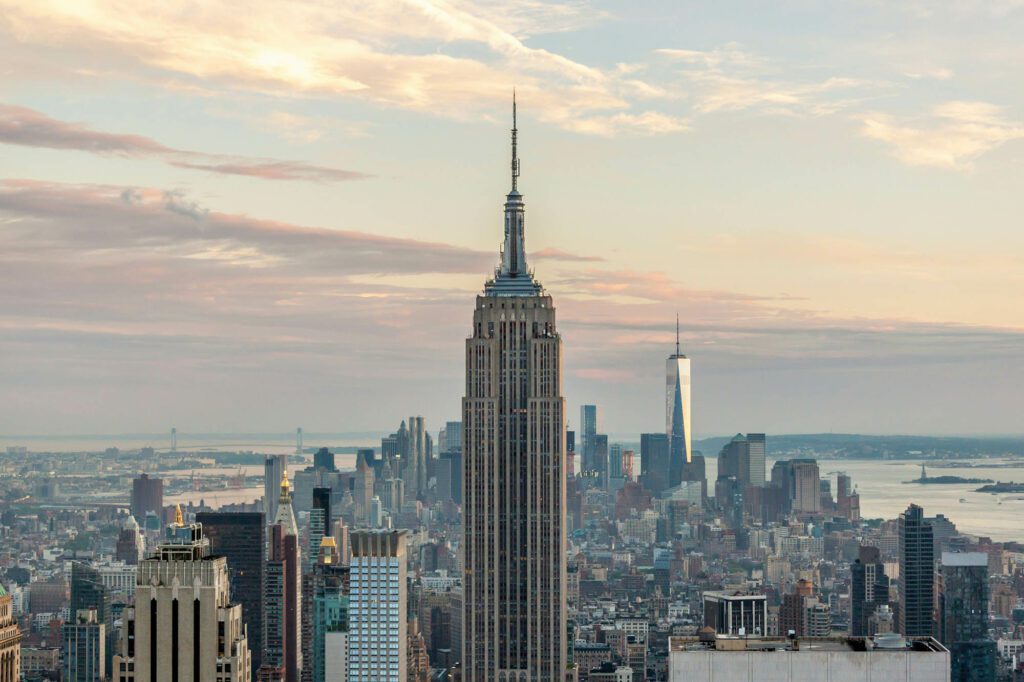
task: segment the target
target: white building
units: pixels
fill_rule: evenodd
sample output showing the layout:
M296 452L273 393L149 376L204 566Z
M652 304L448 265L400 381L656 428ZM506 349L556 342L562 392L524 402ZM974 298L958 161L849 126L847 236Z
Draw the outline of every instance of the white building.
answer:
M350 600L348 650L348 682L382 682L386 680L405 680L407 676L407 588L406 583L407 563L405 530L381 531L361 530L350 533L351 554L350 569Z
M730 682L818 682L827 681L850 682L872 682L878 680L889 682L950 682L950 652L933 638L904 638L898 635L886 635L870 640L843 637L794 639L719 637L713 640L684 637L670 637L669 681L674 682L708 682L726 680Z

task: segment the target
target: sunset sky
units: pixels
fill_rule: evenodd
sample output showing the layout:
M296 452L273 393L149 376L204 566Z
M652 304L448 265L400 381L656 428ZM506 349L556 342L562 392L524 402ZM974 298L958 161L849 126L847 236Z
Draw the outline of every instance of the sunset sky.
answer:
M0 434L244 431L358 431L391 429L408 414L424 414L431 430L460 415L466 337L477 292L496 263L508 177L512 87L516 87L530 263L555 300L564 344L565 391L572 428L582 402L601 404L604 430L619 435L663 429L664 358L673 350L676 313L693 367L693 423L697 438L741 431L1024 434L1024 0L699 2L397 1L286 3L0 0Z

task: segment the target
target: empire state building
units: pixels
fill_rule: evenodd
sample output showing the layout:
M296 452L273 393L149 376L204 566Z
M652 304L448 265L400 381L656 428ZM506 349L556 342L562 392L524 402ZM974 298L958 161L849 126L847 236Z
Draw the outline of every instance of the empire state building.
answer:
M546 682L563 679L567 669L566 538L564 507L566 492L565 449L565 403L561 391L561 339L557 332L553 301L527 268L524 240L524 200L518 189L517 128L513 101L512 157L512 185L504 206L504 240L500 265L477 297L471 336L466 340L466 382L463 406L464 497L462 554L464 575L462 671L466 682Z

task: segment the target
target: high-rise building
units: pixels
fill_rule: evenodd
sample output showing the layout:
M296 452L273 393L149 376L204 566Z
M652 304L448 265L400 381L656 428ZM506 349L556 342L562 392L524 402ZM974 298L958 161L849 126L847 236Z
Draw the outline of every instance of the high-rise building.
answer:
M669 441L670 468L669 475L669 486L674 487L684 480L684 470L691 461L691 386L690 359L681 352L679 337L679 322L677 316L675 353L666 360L666 434Z
M799 514L818 514L822 511L820 477L818 463L813 459L794 458L794 459L776 461L772 471L772 486L780 491L784 504L784 511Z
M144 473L132 481L131 513L140 524L144 521L147 512L152 512L160 516L163 511L163 479L151 478Z
M113 659L117 682L205 682L211 680L222 682L249 682L251 675L251 662L241 605L231 601L226 558L210 555L208 542L200 524L184 525L179 508L175 523L167 528L166 537L154 556L140 563L133 607L125 610L122 616L120 654Z
M412 498L420 499L426 491L427 479L427 435L423 416L411 416L408 422L409 444L409 460L403 463L403 479L406 484L406 489Z
M143 558L144 550L144 542L139 525L134 516L129 515L118 537L115 553L115 559L129 565L136 565Z
M958 553L942 552L938 589L939 640L951 651L951 679L955 682L968 682L996 679L996 643L988 638L989 574L987 554L980 552Z
M669 480L669 443L666 434L654 433L643 433L641 437L641 482L644 488L656 495L670 487Z
M320 554L319 548L322 538L329 533L332 522L331 498L332 492L331 488L321 487L314 487L312 497L313 505L310 513L309 522L308 545L305 555L305 566L307 571L317 560Z
M300 623L301 611L301 554L298 543L299 535L291 500L290 484L285 471L281 480L276 519L269 532L269 551L264 583L264 637L263 668L267 670L260 674L271 679L280 679L286 682L298 682L302 664Z
M308 657L304 657L305 665L303 672L310 671L308 678L314 682L348 682L347 667L347 653L349 637L349 568L342 565L333 536L326 535L319 547L319 554L308 578L310 586L309 605L305 607L311 612L310 641L307 646Z
M505 204L505 239L499 266L476 300L472 332L466 343L466 394L463 400L464 456L463 581L464 586L462 672L465 682L508 680L561 680L568 666L567 651L565 406L561 378L561 339L557 331L553 301L527 267L524 240L524 200L517 188L519 165L516 151L517 131L514 123L512 133L512 187ZM583 409L581 427L588 440L596 433L596 410Z
M877 547L860 546L857 560L851 566L851 611L850 632L851 636L867 636L874 633L869 632L869 620L877 611L880 606L889 604L889 589L890 581L884 570L884 565L880 556L880 551Z
M365 459L357 454L357 458L353 493L356 509L356 518L365 520L370 512L370 504L374 494L374 472Z
M746 478L745 483L749 486L764 487L766 483L766 437L764 433L747 433L746 438L748 444L746 464L744 471Z
M406 530L375 531L359 530L351 533L349 638L348 647L348 681L353 682L383 682L388 679L404 682L407 678L407 579Z
M765 594L728 591L705 591L702 595L704 610L704 625L713 628L717 634L759 636L767 634L767 598Z
M268 524L272 524L277 517L277 507L280 494L280 483L287 469L287 454L268 455L265 460L264 485L264 494L263 501L265 518Z
M0 584L0 682L19 682L21 678L21 657L20 644L22 635L13 611L12 597Z
M108 638L103 647L106 658L104 667L105 671L112 662L116 644L114 640L113 617L111 601L111 590L107 587L99 570L82 562L73 562L72 567L69 613L77 615L80 611L94 610L99 623L104 625L104 635Z
M923 509L912 503L899 517L899 548L901 584L899 610L899 627L903 635L915 637L934 636L936 628L933 615L934 595L934 553L932 527L924 520Z
M852 521L858 521L860 518L860 503L859 494L853 489L851 476L840 472L837 476L837 494L836 499L837 511L839 515Z
M334 454L326 447L321 447L314 454L314 468L330 471L336 471Z
M597 405L581 405L580 412L580 426L578 431L579 439L578 445L581 456L581 471L587 471L594 470L593 453L594 446L593 439L599 428L599 411Z
M104 682L106 678L106 645L107 633L104 623L98 620L96 609L82 609L77 612L71 622L65 623L62 627L63 682Z
M252 671L258 670L262 664L263 622L263 608L262 599L264 591L266 525L263 512L201 512L196 515L196 522L202 526L204 535L209 540L211 554L226 558L229 578L230 599L241 604L243 621L246 627L247 639L253 644L250 648Z

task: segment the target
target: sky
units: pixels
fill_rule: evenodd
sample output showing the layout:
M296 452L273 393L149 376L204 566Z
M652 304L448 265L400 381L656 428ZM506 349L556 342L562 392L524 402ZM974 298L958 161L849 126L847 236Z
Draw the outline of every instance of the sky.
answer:
M742 431L961 434L1024 434L1024 41L1024 0L780 2L409 0L304 3L199 1L0 0L0 434L265 432L386 430L410 414L423 414L432 429L458 417L474 297L497 263L508 180L511 90L517 92L528 261L555 301L564 347L564 387L571 429L582 402L601 405L603 429L616 435L664 430L664 360L673 349L677 313L693 375L693 426L696 438Z

